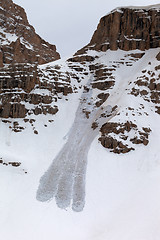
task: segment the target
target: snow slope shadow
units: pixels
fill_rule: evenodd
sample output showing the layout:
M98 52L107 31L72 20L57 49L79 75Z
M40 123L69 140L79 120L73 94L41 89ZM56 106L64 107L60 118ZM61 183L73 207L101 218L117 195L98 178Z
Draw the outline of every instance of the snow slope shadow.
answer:
M74 122L70 130L68 135L68 139L66 143L56 157L49 168L40 179L39 187L36 195L37 200L44 202L50 200L55 197L56 202L57 206L63 209L69 207L72 203L72 209L77 212L82 211L84 207L85 203L85 184L86 180L87 158L88 152L90 148L92 142L98 133L100 128L104 122L106 122L112 118L116 114L112 111L112 107L109 105L105 107L101 107L97 108L95 104L92 96L91 77L87 84L87 91L85 90L83 91L78 108L77 109ZM90 115L86 117L85 111L87 111ZM96 127L93 127L93 123L94 123Z

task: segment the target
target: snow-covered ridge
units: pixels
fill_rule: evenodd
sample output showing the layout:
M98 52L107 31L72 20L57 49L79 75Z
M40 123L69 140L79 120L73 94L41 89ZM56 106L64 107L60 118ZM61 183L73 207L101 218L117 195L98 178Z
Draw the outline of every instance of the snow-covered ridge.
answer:
M156 4L154 5L140 6L124 6L118 7L114 9L108 13L107 12L106 16L112 13L117 12L123 13L123 9L127 9L138 10L142 11L144 10L148 11L152 9L159 11L160 9L160 4Z

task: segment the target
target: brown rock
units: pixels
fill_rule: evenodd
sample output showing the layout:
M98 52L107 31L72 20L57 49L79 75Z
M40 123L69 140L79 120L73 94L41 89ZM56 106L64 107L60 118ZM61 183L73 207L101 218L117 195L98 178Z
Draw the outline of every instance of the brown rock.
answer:
M25 12L23 8L15 4L14 4L12 0L1 0L0 5L2 7L0 10L0 20L3 27L5 33L12 34L15 36L15 40L11 42L5 35L0 35L0 41L6 40L9 43L1 45L0 60L0 68L4 65L1 63L38 63L40 64L45 63L59 59L60 57L59 53L56 52L56 47L43 40L40 36L36 34L35 30L29 23Z
M160 51L156 57L159 62L160 60Z
M160 107L156 106L156 110L157 108L156 113L160 114Z
M96 59L92 56L85 55L83 56L77 56L69 59L66 61L73 62L91 62L95 60Z
M107 99L109 96L109 94L108 93L104 94L106 93L101 93L97 96L100 100L96 102L96 106L98 107L102 105Z
M4 67L3 66L3 54L1 50L0 52L0 68Z
M156 86L156 90L160 91L160 84L159 82Z
M156 72L158 70L160 70L160 65L156 66L155 68Z
M106 81L104 82L97 82L92 84L92 87L95 88L102 90L106 90L112 87L113 85L114 87L114 81Z
M149 89L152 90L156 89L156 84L154 83L150 83L149 85Z
M45 96L43 96L42 101L44 104L50 104L52 101L52 97L47 95Z
M149 141L145 138L143 141L143 143L145 146L148 145Z
M18 167L22 164L19 162L8 162L8 164L13 166L14 167Z
M145 90L143 90L139 92L141 93L139 94L143 95L147 95L149 93Z
M37 115L41 114L42 113L42 109L40 107L36 107L34 110L34 114Z
M15 104L7 103L2 106L4 107L1 107L0 113L0 117L3 118L10 118L8 117L15 118L24 118L27 112L27 108L26 110L25 105L16 103Z
M126 51L131 50L139 49L143 51L146 49L160 47L160 40L159 35L160 29L160 25L158 24L159 20L159 11L153 8L151 8L148 10L142 7L141 11L137 11L137 9L131 8L122 8L116 9L106 16L102 17L94 34L89 44L77 52L76 55L85 53L89 49L100 51L105 51L108 49L114 50L121 49ZM159 59L160 55L157 55L157 59Z

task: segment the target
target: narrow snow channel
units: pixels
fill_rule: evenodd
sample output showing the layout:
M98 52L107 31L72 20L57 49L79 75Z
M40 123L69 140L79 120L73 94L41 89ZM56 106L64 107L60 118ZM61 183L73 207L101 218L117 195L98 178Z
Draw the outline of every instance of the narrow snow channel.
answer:
M112 107L109 105L105 107L99 107L98 109L94 103L95 102L92 96L92 88L91 84L92 76L88 81L87 85L81 96L79 105L75 115L75 119L71 128L69 132L67 141L52 163L48 170L44 174L41 178L39 186L37 193L37 200L44 202L44 201L48 201L55 197L56 203L58 207L64 209L68 207L72 204L72 209L77 212L82 211L84 207L85 203L85 188L86 178L87 160L88 152L90 148L92 142L99 132L100 127L114 116L114 113L112 113ZM89 116L86 117L85 111L89 112ZM96 128L91 126L94 122L96 124Z

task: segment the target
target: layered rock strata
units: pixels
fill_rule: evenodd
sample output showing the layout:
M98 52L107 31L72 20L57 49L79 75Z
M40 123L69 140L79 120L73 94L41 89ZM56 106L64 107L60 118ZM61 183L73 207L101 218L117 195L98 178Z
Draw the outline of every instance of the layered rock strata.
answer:
M0 43L1 47L0 52L0 67L3 67L3 64L18 63L34 63L41 64L53 61L60 58L59 52L57 54L55 45L50 44L44 40L36 33L34 28L28 22L26 14L23 8L15 4L14 4L12 0L1 0L0 5Z
M126 51L138 49L143 51L143 50L147 49L160 47L160 13L159 8L156 8L156 4L155 6L146 8L144 7L138 8L134 7L124 8L118 8L114 10L106 16L102 17L94 34L89 44L85 47L76 53L79 54L84 53L88 49L99 51L114 50L120 49Z
M88 77L92 78L90 87L94 93L94 107L99 108L109 101L111 93L118 90L113 90L119 80L118 76L124 71L135 69L136 62L141 62L145 59L146 49L155 48L160 46L159 30L160 26L159 21L159 11L157 7L141 8L118 8L102 18L95 33L92 38L90 43L65 62L58 62L37 68L36 64L16 63L17 60L8 66L1 61L4 66L0 71L0 89L1 93L0 100L0 118L23 118L27 122L30 116L34 119L34 115L48 114L53 115L59 111L57 102L61 99L68 100L67 96L73 93L77 93L83 89L86 93L90 89L85 85L85 81ZM133 123L127 117L123 122L104 125L101 129L101 136L99 139L102 145L115 153L126 153L135 149L135 144L142 144L146 146L149 142L150 131L146 133L143 128L139 128L138 124ZM160 115L160 100L159 65L151 66L151 62L147 62L146 69L145 66L133 82L126 83L126 87L125 92L134 97L139 97L146 102L151 103L155 113ZM113 50L121 49L127 51L104 61L102 55L108 54L109 57L108 49ZM128 107L125 114L128 116L130 111L132 116L137 116L142 115L141 111L146 108L140 105L136 114L136 110ZM88 120L91 117L90 102L87 107L82 110ZM13 53L13 56L23 62L21 55L23 51L19 50L17 54ZM13 129L17 132L21 130L16 123ZM10 45L18 44L17 49L19 44L23 44L18 39ZM98 127L97 122L93 122L92 127L94 130ZM160 60L159 52L157 49L156 60ZM25 13L20 9L19 15L21 16ZM5 3L12 3L12 1L2 2L7 9ZM28 24L27 19L23 15L24 21ZM129 50L136 50L138 51L126 52ZM132 130L127 130L129 125ZM146 110L142 113L147 115ZM115 108L117 103L111 107ZM150 129L146 125L145 129ZM116 129L121 128L121 132ZM129 139L128 135L132 135ZM112 135L111 130L110 125L112 128ZM134 135L137 135L137 139Z
M30 92L34 89L48 88L50 87L39 81L40 73L36 65L50 62L59 59L60 55L56 51L56 46L50 44L44 40L36 33L34 28L28 22L26 14L23 8L13 3L13 0L2 0L0 3L0 46L1 44L0 53L0 118L23 118L32 112L36 115L41 114L55 114L58 110L56 106L50 106L52 101L52 97L48 95L44 96ZM27 102L31 107L26 107Z

